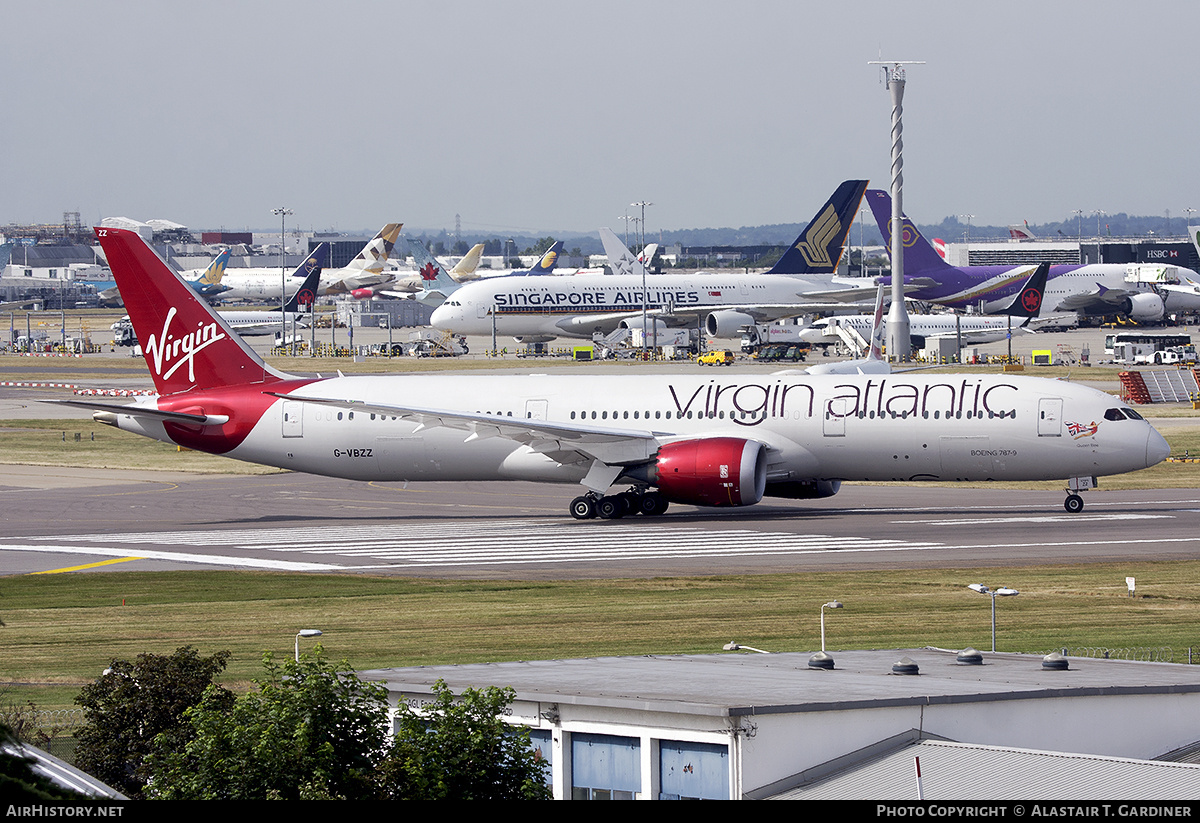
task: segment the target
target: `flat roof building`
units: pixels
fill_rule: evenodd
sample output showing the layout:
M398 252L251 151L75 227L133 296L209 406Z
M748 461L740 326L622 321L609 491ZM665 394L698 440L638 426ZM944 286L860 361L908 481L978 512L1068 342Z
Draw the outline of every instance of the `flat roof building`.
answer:
M664 798L761 799L790 796L888 798L893 788L887 781L865 786L852 775L900 749L938 741L961 746L939 749L939 755L962 761L985 752L1026 750L1049 779L1040 784L988 773L985 794L969 783L965 797L1062 799L1113 798L1113 788L1139 788L1138 798L1200 798L1200 766L1173 764L1166 780L1165 765L1145 763L1187 750L1200 740L1200 666L1111 660L1050 658L1024 654L983 654L967 663L957 651L927 649L832 652L832 668L812 653L682 655L553 660L372 670L359 675L386 685L393 705L402 700L419 706L440 678L455 692L489 686L511 687L517 692L508 720L527 726L550 765L555 798ZM1056 782L1053 771L1086 762L1076 758L1049 758L1046 753L1087 754L1090 771L1142 769L1138 779ZM910 782L896 792L904 799L916 798Z

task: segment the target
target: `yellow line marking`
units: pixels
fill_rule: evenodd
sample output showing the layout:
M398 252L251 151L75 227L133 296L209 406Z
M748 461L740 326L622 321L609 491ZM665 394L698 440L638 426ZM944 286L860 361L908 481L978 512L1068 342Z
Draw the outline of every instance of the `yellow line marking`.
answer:
M101 567L113 564L143 559L139 557L127 557L125 558L116 558L98 562L82 565L52 570L48 570L30 573L34 575L43 574L53 574L83 570Z

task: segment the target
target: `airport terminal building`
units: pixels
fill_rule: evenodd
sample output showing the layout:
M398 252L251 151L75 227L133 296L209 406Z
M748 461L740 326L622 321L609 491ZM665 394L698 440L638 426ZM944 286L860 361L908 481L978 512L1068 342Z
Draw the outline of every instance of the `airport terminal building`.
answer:
M508 720L528 726L534 743L549 761L555 799L868 799L875 800L1084 799L1175 800L1200 798L1200 766L1187 761L1200 741L1200 666L1014 654L985 654L926 649L767 654L745 653L554 660L373 670L359 675L386 685L392 703L425 701L440 678L456 693L468 687L511 686L517 694ZM913 766L919 757L922 774L919 790Z

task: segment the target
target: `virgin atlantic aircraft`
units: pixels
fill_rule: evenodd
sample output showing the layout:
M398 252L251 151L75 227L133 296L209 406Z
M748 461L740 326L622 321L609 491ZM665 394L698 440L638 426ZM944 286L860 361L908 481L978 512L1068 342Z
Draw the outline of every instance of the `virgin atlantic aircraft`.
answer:
M843 480L905 481L1074 480L1069 486L1087 488L1094 477L1154 466L1169 454L1167 443L1136 411L1102 392L1080 385L1031 377L973 374L583 375L371 375L316 378L285 375L263 362L133 231L95 229L125 300L158 393L127 406L82 400L57 401L93 409L96 420L161 441L256 463L335 477L374 481L519 480L580 485L569 511L578 519L662 514L670 502L702 506L748 506L770 497L801 499L833 496ZM1067 497L1069 511L1083 507L1075 493Z

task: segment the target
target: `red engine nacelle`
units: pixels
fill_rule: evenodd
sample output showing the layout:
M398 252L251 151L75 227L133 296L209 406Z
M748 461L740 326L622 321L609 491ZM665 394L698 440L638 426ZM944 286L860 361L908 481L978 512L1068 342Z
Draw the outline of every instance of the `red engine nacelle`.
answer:
M360 289L355 289L350 292L351 296L356 299L370 299L375 295L371 288L358 288Z
M761 443L731 437L717 437L669 443L660 448L656 463L650 473L651 482L657 486L661 495L672 502L696 505L719 506L744 506L756 504L763 498L766 485L766 455Z

